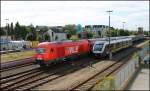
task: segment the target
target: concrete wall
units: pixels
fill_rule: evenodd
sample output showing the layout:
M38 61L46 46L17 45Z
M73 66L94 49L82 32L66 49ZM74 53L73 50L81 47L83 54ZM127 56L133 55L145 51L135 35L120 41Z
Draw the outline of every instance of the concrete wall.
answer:
M137 64L139 64L138 61L139 63L138 58L133 58L135 59L131 59L129 63L120 70L119 72L114 75L114 89L116 90L120 90L124 88L126 84L129 80L130 78L134 73L139 65Z
M111 75L105 78L100 82L95 85L92 89L93 90L122 90L126 85L126 84L130 79L134 73L134 71L135 73L137 68L138 70L139 65L139 61L137 56L136 56L132 59L118 71Z

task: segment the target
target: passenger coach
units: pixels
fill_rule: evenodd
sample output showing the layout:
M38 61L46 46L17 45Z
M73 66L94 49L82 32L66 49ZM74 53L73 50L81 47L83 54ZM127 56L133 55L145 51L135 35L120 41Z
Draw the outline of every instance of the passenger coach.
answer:
M132 39L130 38L121 38L119 39L120 38L112 40L110 42L110 49L112 53L114 53L122 49L126 48L130 46L132 46ZM102 57L107 55L109 52L109 41L108 40L106 41L96 41L93 47L93 52L95 56L102 56Z

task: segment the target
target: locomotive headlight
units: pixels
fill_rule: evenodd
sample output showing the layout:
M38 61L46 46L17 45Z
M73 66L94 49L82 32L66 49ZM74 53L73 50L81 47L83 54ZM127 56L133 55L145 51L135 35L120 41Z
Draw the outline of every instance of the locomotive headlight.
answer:
M42 60L42 58L37 58L37 60Z

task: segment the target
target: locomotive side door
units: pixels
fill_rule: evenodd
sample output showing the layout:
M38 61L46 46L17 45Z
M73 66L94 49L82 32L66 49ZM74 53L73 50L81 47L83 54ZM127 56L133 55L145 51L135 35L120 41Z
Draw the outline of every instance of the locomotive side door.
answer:
M57 52L58 54L58 58L63 58L65 56L64 51L64 46L58 46Z

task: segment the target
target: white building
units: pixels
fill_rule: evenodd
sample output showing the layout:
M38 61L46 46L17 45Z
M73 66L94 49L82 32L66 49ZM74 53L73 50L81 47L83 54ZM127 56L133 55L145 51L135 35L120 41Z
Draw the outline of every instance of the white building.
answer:
M61 31L61 29L55 28L48 28L50 29L46 32L48 33L50 37L50 41L60 41L68 39L67 38L67 36L65 32Z
M45 39L45 37L43 36L48 35L49 37L48 41L51 41L49 42L54 41L59 41L66 40L67 39L67 35L66 32L63 32L63 27L61 26L50 27L44 26L38 26L37 28L38 32L39 30L42 31L47 30L49 31L45 32L41 35L43 38L44 41Z
M98 37L106 37L107 36L108 26L104 25L86 25L85 28L85 30L90 31L96 32L95 33L97 38Z

